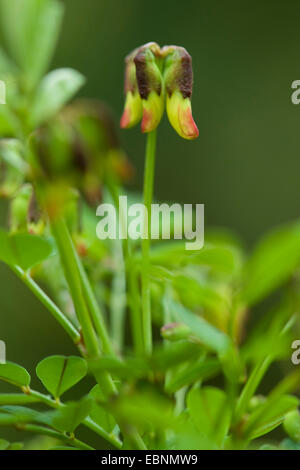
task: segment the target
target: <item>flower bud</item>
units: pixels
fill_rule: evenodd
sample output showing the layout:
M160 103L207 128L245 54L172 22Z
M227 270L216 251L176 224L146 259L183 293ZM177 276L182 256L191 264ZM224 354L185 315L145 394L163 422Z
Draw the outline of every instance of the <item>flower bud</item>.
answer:
M167 97L167 112L170 123L180 136L186 139L191 140L198 137L199 132L192 115L191 102L193 80L192 61L191 57L184 48L175 46L167 46L162 49L162 55L166 57L164 72L164 79Z
M163 338L168 340L171 341L180 341L178 340L188 339L191 335L191 331L189 327L184 324L180 323L171 323L164 325L161 329L161 334Z
M162 75L159 67L161 60L159 46L155 43L149 43L139 49L134 58L134 62L136 67L136 75L139 92L142 99L143 111L143 117L141 126L142 132L146 133L155 129L160 123L164 110L164 89Z
M42 215L42 213L37 200L35 191L33 189L30 197L27 216L27 228L29 233L37 235L41 235L44 231L45 227L45 221Z
M124 111L120 123L121 128L130 128L137 124L141 120L143 112L142 100L139 93L136 76L136 67L134 61L134 57L137 51L138 50L134 50L130 55L126 57L125 62L125 84L124 91L126 97Z
M45 225L44 219L43 219L40 208L38 206L34 189L30 184L24 184L12 200L10 206L10 215L9 219L11 232L15 233L18 232L24 232L28 231L29 233L39 235L43 233Z

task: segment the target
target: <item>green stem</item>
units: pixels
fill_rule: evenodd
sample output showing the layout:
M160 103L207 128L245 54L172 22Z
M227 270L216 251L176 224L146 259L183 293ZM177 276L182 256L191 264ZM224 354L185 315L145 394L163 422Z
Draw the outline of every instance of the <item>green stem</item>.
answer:
M35 403L39 403L40 399L34 396L29 395L22 393L11 393L9 394L0 394L0 406L9 405L25 405Z
M52 232L55 238L66 278L70 291L78 319L81 326L84 340L87 351L89 357L94 358L98 357L100 354L100 350L97 338L84 300L84 296L74 247L67 227L63 219L57 218L51 223Z
M79 344L81 339L80 334L75 327L70 321L60 310L56 305L44 292L32 278L27 273L17 266L11 266L12 271L17 275L20 280L24 283L49 311L58 322L64 329L74 342L75 344Z
M32 424L25 423L20 421L18 416L2 414L0 417L0 426L14 426L17 430L22 431L33 432L31 433L46 435L62 441L70 445L81 449L88 450L95 450L88 445L77 439L73 436L58 432L46 427Z
M142 272L142 308L143 330L143 334L145 353L149 356L152 352L152 331L151 308L151 289L149 270L149 263L151 240L151 207L153 195L155 164L156 142L156 129L148 134L147 139L144 176L144 204L147 210L147 217L148 221L147 228L147 232L142 242L143 265Z
M103 316L98 303L95 296L87 275L79 257L76 252L76 257L77 265L79 273L81 279L82 287L86 302L88 308L95 326L98 335L101 341L103 352L110 355L115 355L107 330Z
M126 260L128 259L129 251L128 240L126 238L121 240L117 240L113 243L115 263L119 264L113 280L111 298L111 332L114 343L120 353L123 351L125 337L124 332L126 306L126 301L124 301L124 297L126 297ZM113 176L107 175L106 183L112 199L119 216L121 226L124 234L126 231L126 226L124 218L124 214L120 212L119 201L120 191L120 187Z
M144 350L143 339L142 320L141 316L140 303L140 299L138 281L137 276L133 269L128 265L130 265L130 261L126 263L126 268L128 279L128 285L129 301L131 317L131 324L132 332L134 347L135 352L137 356L141 356Z
M235 423L239 421L242 417L246 410L250 400L255 392L266 372L273 360L273 356L269 355L258 363L253 370L242 391L238 400L235 412L234 421Z
M77 439L67 435L42 426L30 424L20 424L22 425L17 425L17 429L21 431L32 432L30 433L45 435L59 440L65 443L70 445L70 446L85 450L95 450L94 448Z
M78 261L76 251L67 227L63 219L58 218L51 223L52 232L56 241L65 275L67 281L74 305L77 316L82 329L84 341L89 359L96 359L100 357L100 346L86 305L80 273L78 266ZM106 372L100 375L97 371L94 375L103 392L108 396L116 393L116 387L110 375Z
M131 443L133 447L132 451L133 450L147 450L147 446L145 444L143 440L135 428L130 433L128 433L128 439Z
M124 348L125 317L126 299L126 290L125 273L123 256L121 247L118 245L114 252L114 261L118 266L117 270L114 275L112 282L111 289L110 311L111 313L111 334L115 347L119 353L122 353Z
M118 449L121 449L123 445L122 441L116 436L106 431L100 426L91 419L91 418L87 417L83 422L84 425L96 433L111 444Z
M84 418L83 424L90 429L117 448L117 449L121 449L122 443L118 437L114 435L109 433L103 428L92 420L90 417ZM29 389L31 390L26 390L26 394L17 398L21 401L22 396L36 401L44 404L52 408L57 409L66 406L62 403L52 399L52 398L39 392ZM0 394L0 404L2 397Z
M136 355L138 356L142 355L144 350L143 343L142 322L140 308L139 290L137 284L136 275L133 271L132 261L129 243L127 238L122 240L122 249L125 266L126 282L126 288L128 295L128 303L130 311L130 315L131 329L134 348ZM107 184L116 208L119 214L119 200L120 192L117 183L111 178L107 180ZM123 233L125 232L124 214L121 214L121 223L124 224Z

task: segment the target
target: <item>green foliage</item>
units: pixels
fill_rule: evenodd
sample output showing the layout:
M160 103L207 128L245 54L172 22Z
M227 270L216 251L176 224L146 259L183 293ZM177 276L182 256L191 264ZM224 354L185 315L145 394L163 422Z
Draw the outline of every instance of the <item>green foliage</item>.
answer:
M51 413L51 425L56 429L62 432L67 432L72 433L89 414L91 409L92 404L92 400L88 397L84 397L79 402L69 403L65 406Z
M6 364L0 364L0 380L2 380L17 386L20 387L28 387L30 383L30 376L26 370L22 367L16 364L9 362L4 363Z
M67 357L63 356L52 356L45 359L39 363L36 369L37 375L45 387L55 398L59 398L63 394L82 379L87 374L87 365L85 360L74 356Z
M0 260L12 266L16 265L21 267L23 270L27 270L32 267L40 263L50 257L53 253L53 246L50 241L42 237L34 236L26 233L14 234L12 235L0 230Z
M23 448L23 444L17 442L11 443L3 439L0 439L0 450L20 450Z
M61 2L57 0L1 0L0 4L1 10L1 17L7 45L12 54L13 58L24 74L27 84L31 89L38 81L46 71L51 60L57 40L63 13L63 7Z
M231 420L231 410L225 393L219 389L211 387L204 387L201 389L191 389L187 397L187 407L194 423L198 429L199 433L203 434L207 437L220 448L223 448L225 437L227 436Z
M244 433L247 439L255 439L268 433L281 424L290 411L296 409L299 404L299 400L293 396L282 395L275 403L273 401L269 407L268 399L265 404L260 407L251 414L245 426Z
M31 114L31 122L33 126L37 126L54 116L77 92L83 85L85 81L84 77L80 73L70 69L60 69L51 72L43 78L37 90L35 98L32 105Z
M91 410L89 414L93 421L94 421L105 429L109 433L113 432L117 425L115 420L112 414L106 410L105 403L105 397L100 388L97 384L90 392L89 396L93 399Z
M284 421L284 428L287 433L295 442L300 443L300 416L298 410L294 410L287 414Z
M240 296L250 305L256 303L268 295L291 276L299 265L300 259L300 224L298 222L288 227L285 227L268 235L260 242L246 266L245 279L245 285Z

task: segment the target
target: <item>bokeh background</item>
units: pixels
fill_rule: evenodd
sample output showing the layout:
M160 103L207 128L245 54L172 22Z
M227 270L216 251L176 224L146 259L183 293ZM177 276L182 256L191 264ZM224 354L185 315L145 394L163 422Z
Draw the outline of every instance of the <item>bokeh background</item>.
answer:
M300 144L299 139L300 107L291 103L291 83L300 77L299 41L300 37L300 4L298 0L190 0L186 2L171 0L65 0L66 10L64 25L52 67L75 67L87 77L87 83L81 94L103 100L110 103L117 125L123 108L123 63L125 55L137 46L152 40L161 44L177 44L185 47L193 57L194 77L193 111L201 135L196 142L187 142L180 139L165 118L159 128L155 194L157 199L187 203L205 203L205 226L222 226L236 231L250 247L267 230L282 223L299 217ZM0 338L7 342L7 359L20 363L32 371L36 363L48 354L76 352L63 332L35 299L4 266L0 264ZM141 189L145 140L138 128L120 132L121 142L137 170L134 189ZM2 206L1 219L5 220L5 212Z

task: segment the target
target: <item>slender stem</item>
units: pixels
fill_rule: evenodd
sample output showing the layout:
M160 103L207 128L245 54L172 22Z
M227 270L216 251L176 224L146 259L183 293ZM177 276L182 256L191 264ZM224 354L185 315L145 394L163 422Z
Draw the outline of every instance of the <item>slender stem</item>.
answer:
M81 279L82 287L86 302L97 332L101 341L103 352L110 355L115 355L107 330L103 316L87 275L79 257L76 252L76 257L79 274Z
M53 316L64 329L74 342L76 344L80 343L81 337L79 331L75 327L70 321L60 310L56 305L45 293L31 277L27 273L17 266L11 266L12 270L18 277L33 293L37 297Z
M264 359L259 362L255 367L250 375L250 376L241 393L237 403L234 418L234 422L238 422L242 418L243 414L246 410L250 400L254 394L262 379L273 360L273 356L269 355Z
M79 322L81 326L85 345L87 350L87 354L90 359L97 359L101 355L100 347L85 301L81 279L77 261L76 251L67 227L63 219L59 218L51 222L52 231L56 241L66 278L74 304L75 309ZM105 394L108 396L116 393L116 387L110 375L106 372L100 374L95 371L94 376Z
M115 345L120 353L122 351L124 346L125 336L124 332L126 305L126 260L128 259L129 249L127 238L121 240L117 240L113 243L114 253L114 259L118 267L113 280L111 292L111 300L110 304L111 308L111 334ZM124 217L128 214L121 213L119 205L120 187L113 176L107 176L106 182L111 196L117 212L118 212L121 227L124 234L127 229Z
M143 336L142 323L140 304L140 298L138 282L137 276L131 266L129 268L130 262L126 263L128 276L129 296L129 303L131 310L131 324L133 340L135 352L137 356L141 356L143 354L144 350Z
M83 336L89 357L98 357L100 353L100 350L97 338L84 300L84 296L74 248L68 229L63 219L57 218L51 223L52 232L56 241L66 278L73 301L76 313L80 324L82 328Z
M111 287L111 298L110 302L111 320L111 334L115 347L120 354L124 348L125 319L126 297L126 287L124 263L122 252L120 245L118 245L115 250L114 255L114 260L118 267L113 279Z
M7 394L0 394L0 406L7 405L24 405L41 402L40 401L40 399L34 396L29 395L21 393L11 393Z
M89 417L87 417L83 422L84 425L96 433L104 439L109 442L115 447L118 449L121 449L123 445L122 441L115 435L106 431Z
M108 432L103 428L92 420L90 417L84 418L83 424L87 427L92 430L104 439L109 442L117 448L121 450L122 443L118 437ZM21 397L25 397L36 401L37 402L43 403L48 406L55 409L61 408L65 406L64 404L55 400L48 396L36 391L31 389L29 390L26 389L26 395L21 395L16 399L19 399L21 404ZM0 394L0 405L2 396Z
M130 442L131 442L133 446L133 450L147 450L147 446L145 444L143 440L135 428L128 434L128 438Z
M141 319L140 304L139 291L136 280L136 276L133 271L133 267L130 247L127 238L122 239L122 249L125 266L126 288L128 295L128 301L130 312L131 329L134 348L136 355L138 356L142 355L144 350L143 345L142 318ZM111 178L107 180L107 184L116 208L119 212L119 198L120 192L117 184ZM121 214L121 222L123 225L123 233L125 233L126 226L125 228L124 214Z
M29 432L33 432L31 433L46 435L62 441L70 446L85 450L95 450L94 448L77 439L62 433L53 430L46 427L37 425L29 424L21 424L16 426L18 430Z
M86 450L95 450L88 445L77 439L73 436L58 432L46 427L27 423L21 422L18 416L7 414L1 414L0 419L0 426L14 426L17 430L22 431L26 431L38 434L46 435L62 441L74 447Z
M153 195L155 164L156 142L156 129L148 134L147 138L145 167L144 174L144 204L147 210L147 231L143 240L142 241L143 267L142 268L142 307L143 329L143 334L145 353L150 356L152 349L152 331L151 308L151 294L150 287L151 289L149 270L149 262L151 239L151 207Z

